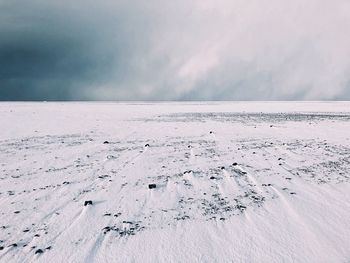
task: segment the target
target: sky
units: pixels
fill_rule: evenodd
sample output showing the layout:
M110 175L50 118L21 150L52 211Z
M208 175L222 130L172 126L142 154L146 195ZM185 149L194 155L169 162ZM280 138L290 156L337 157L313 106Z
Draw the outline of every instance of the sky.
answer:
M350 0L174 0L170 1L152 0L143 1L133 0L62 0L58 1L36 0L0 0L0 100L133 100L328 100L350 100Z

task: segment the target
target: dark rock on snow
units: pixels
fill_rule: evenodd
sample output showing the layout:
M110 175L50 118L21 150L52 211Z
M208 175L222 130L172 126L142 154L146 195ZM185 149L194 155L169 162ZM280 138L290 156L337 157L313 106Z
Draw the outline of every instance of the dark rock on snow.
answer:
M94 203L90 200L84 202L84 206L92 205Z
M156 188L156 184L150 184L148 185L149 189L153 189Z
M44 251L41 249L37 249L35 252L35 254L42 254Z

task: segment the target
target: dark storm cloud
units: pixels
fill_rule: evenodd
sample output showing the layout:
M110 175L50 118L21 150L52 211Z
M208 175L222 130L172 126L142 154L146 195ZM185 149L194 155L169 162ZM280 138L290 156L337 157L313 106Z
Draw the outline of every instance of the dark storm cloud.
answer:
M61 100L70 99L89 98L85 91L111 80L123 82L128 69L128 64L131 57L132 49L135 45L127 34L133 34L132 29L126 32L127 26L122 14L109 14L107 9L98 9L96 5L81 2L75 6L69 6L68 2L54 5L43 1L6 1L1 4L0 15L0 98L4 100L35 100L56 99Z
M174 99L191 100L249 100L350 99L350 4L344 0L311 0L307 2L300 0L258 0L244 1L240 0L162 1L158 0L142 1L88 1L59 1L55 2L40 0L0 0L0 100L77 100L81 99L114 100L170 100Z

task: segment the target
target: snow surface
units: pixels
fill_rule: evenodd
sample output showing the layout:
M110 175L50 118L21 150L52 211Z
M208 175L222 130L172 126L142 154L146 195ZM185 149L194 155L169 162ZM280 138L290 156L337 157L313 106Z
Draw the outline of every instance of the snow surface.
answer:
M350 102L257 102L214 103L0 103L0 262L350 262ZM148 184L156 184L156 189L149 189ZM92 201L92 205L84 205L85 201Z

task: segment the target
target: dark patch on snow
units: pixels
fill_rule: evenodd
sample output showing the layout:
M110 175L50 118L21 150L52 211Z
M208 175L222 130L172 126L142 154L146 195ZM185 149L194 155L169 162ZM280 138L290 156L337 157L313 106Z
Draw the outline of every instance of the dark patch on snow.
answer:
M41 254L45 252L41 249L37 249L35 252L35 254Z
M149 184L148 187L150 189L155 189L157 187L156 184Z
M84 206L93 205L93 202L90 200L88 200L84 202Z

